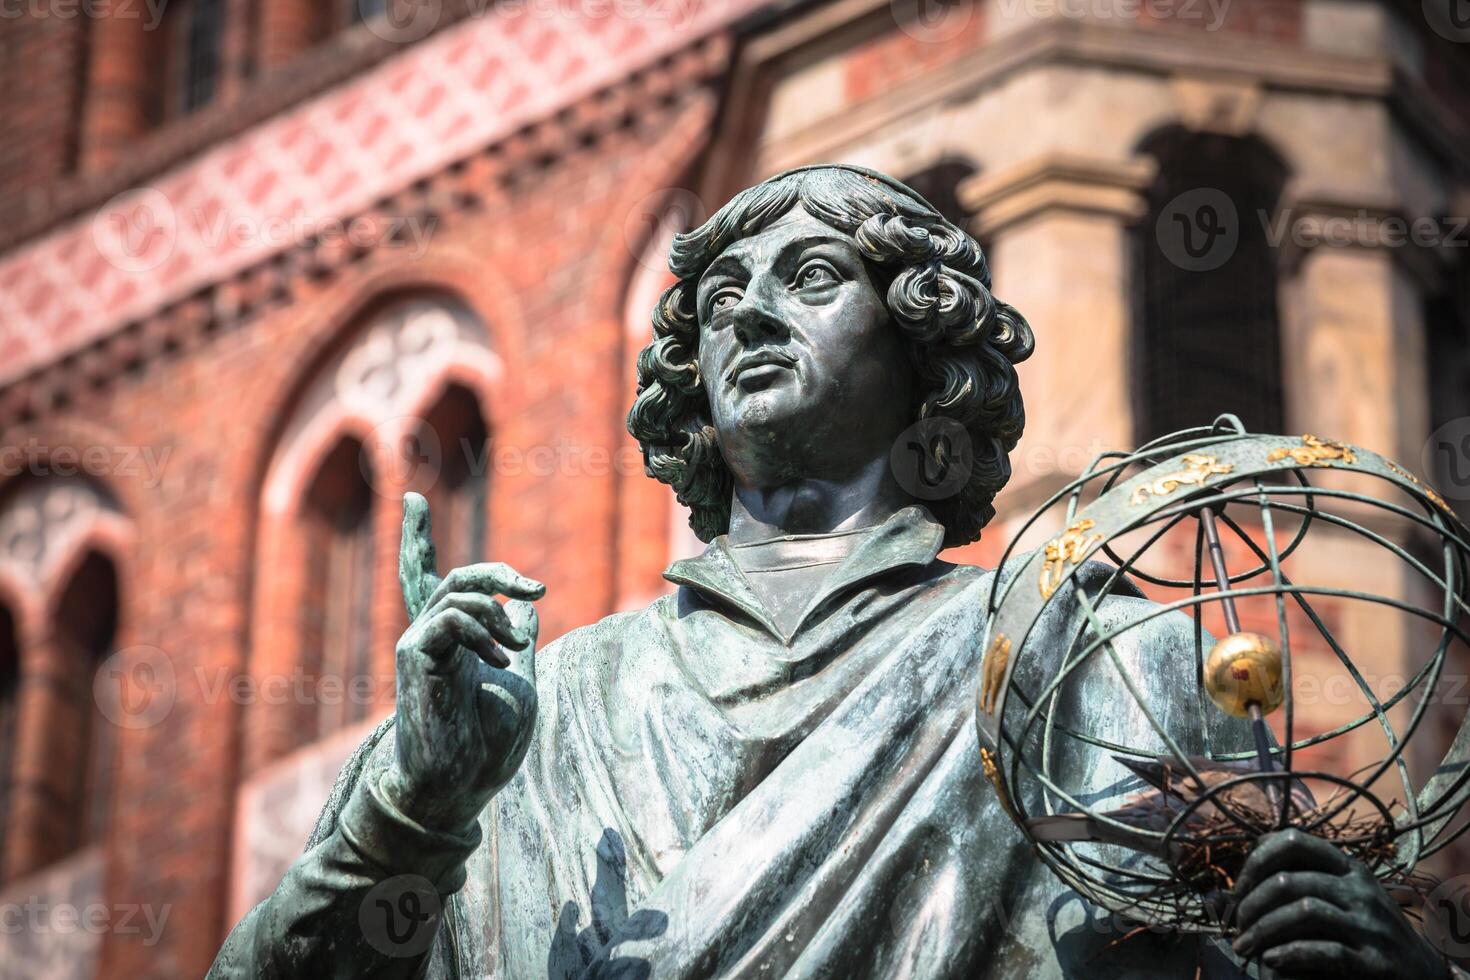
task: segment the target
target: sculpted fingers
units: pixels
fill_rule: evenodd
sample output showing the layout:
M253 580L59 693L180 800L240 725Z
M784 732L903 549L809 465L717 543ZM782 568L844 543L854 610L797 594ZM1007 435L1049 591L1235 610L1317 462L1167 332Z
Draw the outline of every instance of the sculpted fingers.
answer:
M1235 911L1235 924L1242 931L1248 930L1263 915L1294 900L1311 897L1322 898L1344 908L1337 898L1341 884L1341 877L1317 872L1276 872L1242 897Z
M1305 940L1291 943L1268 950L1261 958L1261 962L1285 978L1342 977L1358 976L1354 969L1360 965L1353 951L1340 943L1327 940Z
M1309 897L1295 900L1266 913L1233 942L1236 954L1250 958L1265 950L1270 950L1301 940L1346 940L1355 934L1355 921L1349 913L1321 898Z
M530 682L534 690L535 672L534 653L539 631L539 619L535 608L530 602L512 598L505 603L504 610L515 630L528 641L523 646L512 653L510 669Z
M541 598L545 591L544 585L520 574L503 562L487 562L457 568L448 573L430 596L427 605L430 609L450 593L472 592L492 595L499 594L514 598L533 600Z
M444 596L429 611L430 617L450 608L463 610L488 630L497 642L513 649L522 649L531 642L532 636L513 624L504 606L489 596L474 592L455 592Z
M471 614L463 609L450 605L435 613L426 620L420 633L420 649L435 660L448 660L462 645L493 666L502 667L509 665L509 660L501 650L493 634Z
M528 601L517 599L511 599L504 604L504 608L513 626L529 640L527 647L534 646L539 632L539 619L535 607Z
M410 492L404 495L402 530L399 557L399 578L405 604L410 621L416 620L426 607L429 598L439 583L436 571L435 549L432 538L429 506L422 495Z
M1295 829L1289 829L1264 836L1251 853L1235 885L1234 895L1241 899L1248 895L1264 880L1277 872L1290 871L1316 871L1334 875L1344 875L1353 869L1353 862L1340 850L1328 841Z

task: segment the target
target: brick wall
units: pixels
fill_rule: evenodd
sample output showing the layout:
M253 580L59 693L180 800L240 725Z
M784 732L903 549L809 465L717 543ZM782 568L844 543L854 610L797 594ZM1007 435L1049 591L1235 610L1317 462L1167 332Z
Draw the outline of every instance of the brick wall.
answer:
M246 672L253 598L302 573L303 565L257 553L262 481L285 419L316 364L353 333L363 313L382 295L431 289L459 297L485 324L508 369L487 413L496 448L575 447L612 456L632 443L621 427L631 395L621 299L637 259L624 234L625 219L643 199L674 182L699 149L713 113L713 95L697 88L606 136L598 151L508 177L486 170L483 205L437 227L421 257L387 247L321 281L304 275L288 281L289 300L226 332L202 331L132 367L41 420L5 433L6 445L152 447L167 453L161 484L153 488L142 475L100 474L137 531L128 566L119 647L124 658L167 657L175 692L171 709L154 724L124 733L106 848L109 899L172 907L161 943L146 948L142 936L109 933L102 950L103 976L193 977L207 968L227 926L224 902L235 788L243 762L260 754L240 744L241 716L256 708L219 696L215 680ZM658 590L659 580L620 583L615 572L622 482L614 468L558 465L493 473L488 530L494 556L544 580L550 590L541 610L544 641L613 610L619 589ZM374 643L386 671L404 618L396 586L397 508L381 505ZM15 867L34 867L36 856L14 852ZM647 520L649 538L666 532L666 521Z
M84 18L59 16L54 13L5 19L0 35L0 89L8 94L0 105L0 129L5 133L0 142L0 197L11 204L6 210L14 214L43 209L42 189L70 172L76 163L88 22Z

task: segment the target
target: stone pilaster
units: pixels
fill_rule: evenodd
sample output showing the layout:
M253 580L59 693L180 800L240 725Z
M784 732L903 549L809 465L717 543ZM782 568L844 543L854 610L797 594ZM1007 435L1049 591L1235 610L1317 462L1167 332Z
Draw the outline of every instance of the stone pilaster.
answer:
M1082 470L1099 450L1130 445L1133 413L1128 390L1130 312L1127 263L1129 226L1145 212L1141 191L1152 179L1154 166L1148 159L1113 160L1058 153L1039 156L1006 170L980 176L961 188L962 201L973 214L972 231L988 245L998 296L1021 311L1037 334L1036 354L1019 368L1028 408L1028 429L1012 458L1015 473L1010 494L1029 498L1025 488L1036 483L1046 487Z

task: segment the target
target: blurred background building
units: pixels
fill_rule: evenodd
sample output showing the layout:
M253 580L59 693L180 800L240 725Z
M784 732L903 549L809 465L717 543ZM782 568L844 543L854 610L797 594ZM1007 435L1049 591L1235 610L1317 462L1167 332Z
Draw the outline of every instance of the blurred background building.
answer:
M623 425L669 239L750 182L789 166L832 159L869 165L906 179L987 246L999 295L1025 312L1039 342L1021 373L1030 417L996 526L958 560L993 562L1013 522L1104 450L1234 411L1256 430L1317 433L1379 450L1434 481L1463 515L1470 481L1470 11L1462 0L442 0L34 0L0 14L0 506L0 975L116 978L200 976L229 928L296 857L341 759L392 700L392 647L404 624L395 566L403 490L428 493L444 566L493 556L547 582L542 640L664 592L663 567L698 547L667 489L647 479ZM1374 592L1393 587L1347 542L1324 572ZM1384 672L1410 669L1414 644L1366 624Z

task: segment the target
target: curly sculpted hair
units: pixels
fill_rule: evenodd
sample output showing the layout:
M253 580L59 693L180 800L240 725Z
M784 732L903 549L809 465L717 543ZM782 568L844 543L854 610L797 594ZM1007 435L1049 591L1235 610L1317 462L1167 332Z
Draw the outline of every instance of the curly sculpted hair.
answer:
M739 193L699 228L675 237L668 264L678 281L663 293L652 316L654 339L638 356L637 396L627 420L628 431L640 442L647 474L673 488L680 503L690 508L690 526L704 542L728 531L733 479L719 449L697 360L700 332L695 299L698 281L708 266L733 242L754 235L799 205L814 217L853 237L877 288L884 292L892 322L905 338L910 363L917 376L914 420L949 418L963 426L971 439L970 477L951 498L925 503L944 528L947 547L975 541L994 514L993 498L1011 476L1008 454L1024 430L1024 407L1014 366L1034 350L1033 332L1020 314L991 295L988 265L977 242L906 185L881 174L858 167L820 166L787 171ZM935 458L934 463L945 467L956 461Z

